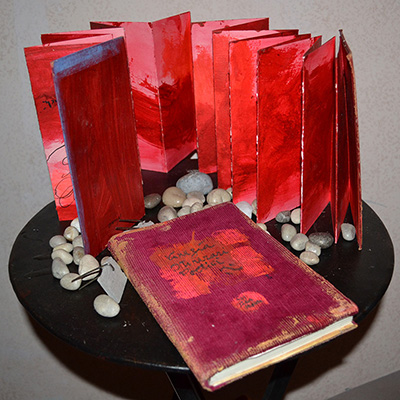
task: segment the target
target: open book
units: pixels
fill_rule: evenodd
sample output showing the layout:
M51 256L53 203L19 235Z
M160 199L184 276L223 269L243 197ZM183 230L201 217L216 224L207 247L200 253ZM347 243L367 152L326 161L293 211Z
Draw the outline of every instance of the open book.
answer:
M148 227L118 234L110 239L108 247L147 306L203 387L209 390L214 390L252 372L300 353L356 327L352 316L358 312L357 306L246 216L233 203L225 203L199 212Z

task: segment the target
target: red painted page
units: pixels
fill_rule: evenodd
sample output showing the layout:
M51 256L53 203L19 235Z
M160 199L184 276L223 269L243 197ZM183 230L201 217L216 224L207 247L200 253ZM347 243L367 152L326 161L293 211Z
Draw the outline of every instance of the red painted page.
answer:
M257 140L258 144L257 153L257 221L264 222L273 219L280 211L289 210L300 206L301 172L301 138L302 124L301 120L302 110L302 78L303 56L315 42L315 38L300 38L294 41L258 51L258 64L257 87L258 96L257 123Z
M59 44L67 44L71 41L75 41L71 43L79 44L81 39L87 41L88 39L94 41L100 36L110 35L111 38L122 37L124 36L124 31L121 27L121 29L110 28L112 29L95 29L80 31L61 32L42 34L41 39L43 45L48 44L55 45L59 42L63 42Z
M212 35L213 31L248 23L251 24L259 20L255 19L237 19L235 20L205 21L192 23L191 31L192 35L193 70L196 116L197 147L198 155L198 166L200 171L204 173L213 173L217 171L217 160L215 130L214 84L213 83L213 68Z
M234 203L245 201L251 203L256 199L257 187L257 65L257 54L258 50L294 39L299 31L284 31L266 36L229 42L229 83L230 105L230 134L232 165L232 179L233 199Z
M47 40L45 45L26 48L25 54L31 85L48 168L59 220L71 220L77 217L77 212L68 162L65 149L64 142L52 74L51 63L57 59L91 46L97 43L106 41L124 33L116 31L111 34L106 34L83 38L76 42L72 40L51 43ZM70 34L69 39L74 35Z
M268 18L264 23L266 27L261 27L262 22L257 22L258 27L247 27L240 30L232 30L226 29L213 32L213 58L214 80L215 118L215 126L217 150L217 163L218 187L226 189L232 186L231 159L230 130L230 113L229 90L229 42L236 39L263 36L278 32L268 30Z
M358 127L358 117L356 95L354 66L351 51L344 37L342 31L340 31L340 42L337 60L337 64L338 112L337 111L338 122L336 164L336 193L335 205L336 215L334 223L335 240L337 241L340 234L340 228L344 219L350 202L351 213L356 231L358 244L360 249L362 248L362 214L360 153Z
M333 157L336 125L335 58L335 37L321 46L308 52L305 56L303 70L303 86L304 90L303 105L302 159L302 185L301 208L302 212L301 223L301 232L306 233L326 207L331 200L331 194L334 189Z
M195 113L193 86L193 70L191 40L191 26L190 13L185 13L153 22L91 22L91 28L98 28L114 26L124 28L128 55L132 91L135 107L135 114L142 169L163 172L167 172L196 148Z
M357 306L247 217L233 203L225 203L202 211L149 227L122 233L111 238L108 247L147 306L203 387L208 390L214 390L259 369L283 360L333 338L355 327L352 316L357 312ZM294 345L293 350L284 347L290 343Z
M54 81L66 148L68 156L83 239L86 252L95 255L101 252L120 224L119 219L140 219L144 214L144 205L141 174L130 85L126 48L123 38L117 38L55 60L53 64Z

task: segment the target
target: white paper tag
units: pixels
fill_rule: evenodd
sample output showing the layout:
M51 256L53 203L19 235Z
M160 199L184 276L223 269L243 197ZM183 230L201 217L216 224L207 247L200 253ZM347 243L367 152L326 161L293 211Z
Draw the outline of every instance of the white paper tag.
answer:
M126 275L124 274L119 265L112 257L105 257L101 260L102 270L101 274L97 281L108 295L112 298L118 303L119 303L121 299L126 285L127 279Z

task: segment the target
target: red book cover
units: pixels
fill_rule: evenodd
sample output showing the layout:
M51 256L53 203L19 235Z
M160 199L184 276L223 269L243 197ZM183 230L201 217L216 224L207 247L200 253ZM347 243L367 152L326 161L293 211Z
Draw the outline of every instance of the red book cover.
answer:
M132 99L129 82L129 73L124 38L120 37L55 60L53 64L54 84L72 178L78 213L86 253L97 254L104 250L110 237L116 233L121 219L140 219L144 214L144 206L142 180L136 135Z
M58 215L60 220L71 220L76 217L77 213L69 166L66 153L53 80L51 67L51 63L57 59L107 40L123 35L123 30L91 31L72 32L49 34L42 35L43 45L25 48L25 54L31 85L48 168Z
M191 38L191 21L190 12L180 14L152 22L91 22L91 28L102 28L119 27L124 29L128 56L132 94L135 106L135 116L142 169L163 172L167 172L188 155L196 149L195 108L193 86L193 68Z
M352 316L357 312L357 306L246 216L233 203L225 203L186 216L145 228L133 230L116 235L109 240L108 248L124 270L128 278L194 374L205 389L214 390L245 375L304 351L318 344L329 340L355 327Z

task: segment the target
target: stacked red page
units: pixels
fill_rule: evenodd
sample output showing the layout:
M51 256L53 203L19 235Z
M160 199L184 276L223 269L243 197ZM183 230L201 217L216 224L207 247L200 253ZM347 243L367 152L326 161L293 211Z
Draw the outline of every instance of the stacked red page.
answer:
M147 306L194 374L205 389L214 390L259 369L288 358L329 340L355 327L352 316L357 312L357 306L243 214L233 203L226 203L150 227L125 232L111 238L108 247Z

